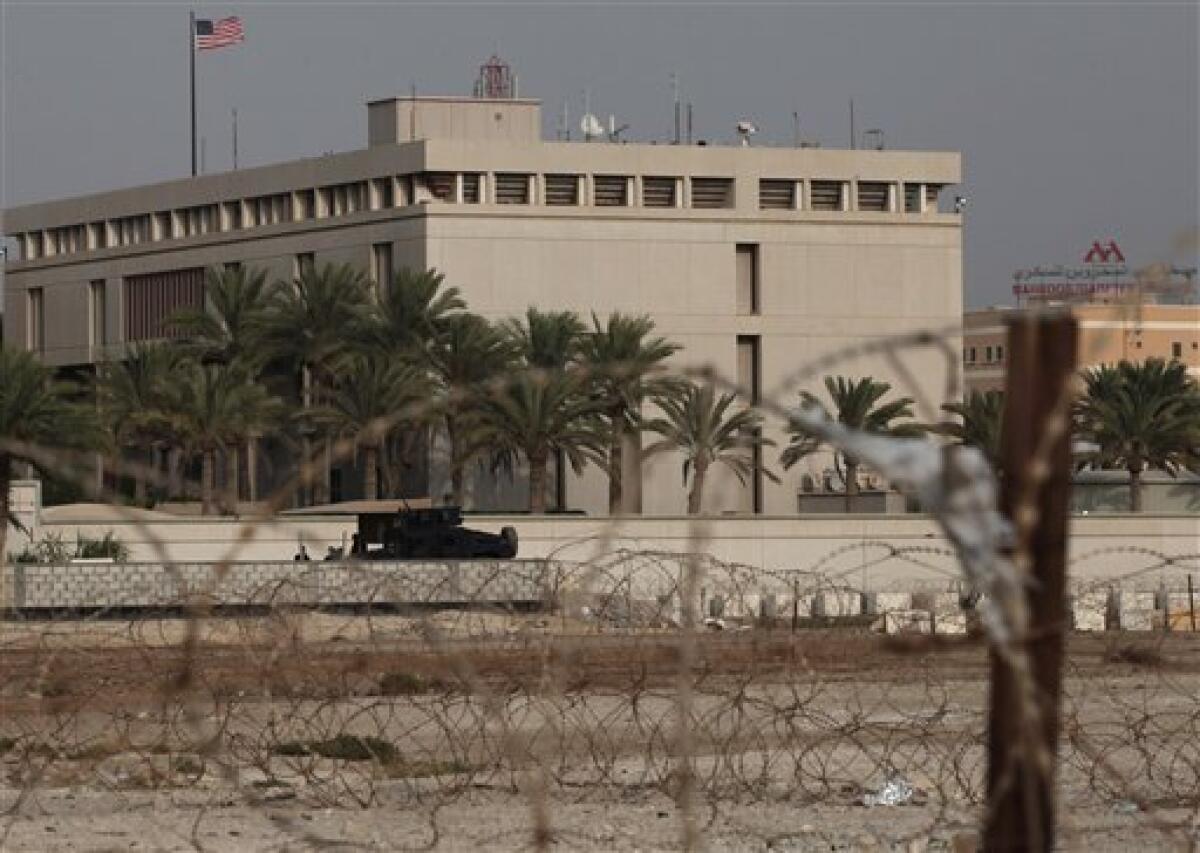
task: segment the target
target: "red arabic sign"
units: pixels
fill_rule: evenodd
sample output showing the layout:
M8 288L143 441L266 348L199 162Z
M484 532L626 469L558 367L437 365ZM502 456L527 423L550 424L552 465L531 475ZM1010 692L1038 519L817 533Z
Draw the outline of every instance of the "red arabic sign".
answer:
M1157 293L1185 292L1192 289L1197 272L1196 268L1170 267L1164 279L1149 281L1137 280L1127 265L1124 254L1113 238L1105 240L1096 239L1082 256L1084 266L1067 267L1062 265L1042 266L1016 270L1013 275L1013 294L1019 298L1034 299L1084 299L1125 294L1133 292Z

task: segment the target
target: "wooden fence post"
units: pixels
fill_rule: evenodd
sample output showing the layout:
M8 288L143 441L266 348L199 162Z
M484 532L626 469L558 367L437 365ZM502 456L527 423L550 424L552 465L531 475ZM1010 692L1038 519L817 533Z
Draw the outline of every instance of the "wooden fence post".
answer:
M1066 590L1066 545L1071 473L1070 386L1075 369L1077 324L1070 316L1022 314L1008 322L1009 367L1007 372L1001 454L1001 508L1014 524L1017 534L1016 553L1027 555L1029 579L1025 594L1029 616L1028 635L1019 640L1027 651L1035 688L1039 730L1036 734L1038 749L1019 749L1021 715L1018 704L1021 700L1011 668L993 651L991 658L991 687L988 735L987 804L983 836L985 851L1049 851L1054 847L1055 781L1064 638L1067 625ZM1045 448L1047 434L1053 438Z

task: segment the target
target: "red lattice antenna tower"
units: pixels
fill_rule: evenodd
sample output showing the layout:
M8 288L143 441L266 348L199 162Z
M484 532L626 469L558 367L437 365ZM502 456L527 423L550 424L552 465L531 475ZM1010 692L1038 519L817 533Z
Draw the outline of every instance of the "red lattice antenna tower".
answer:
M485 64L480 66L479 75L475 84L475 96L480 98L495 99L512 99L516 97L516 79L509 65L494 53Z

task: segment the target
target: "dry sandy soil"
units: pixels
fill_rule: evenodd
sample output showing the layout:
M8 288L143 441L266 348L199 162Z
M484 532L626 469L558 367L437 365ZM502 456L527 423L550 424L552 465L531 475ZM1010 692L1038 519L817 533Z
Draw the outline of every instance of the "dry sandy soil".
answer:
M706 635L683 649L674 634L590 634L555 617L440 614L432 619L296 614L257 619L163 620L4 624L0 639L0 850L24 851L400 849L509 850L535 847L538 838L562 850L673 850L682 847L686 828L675 749L683 713L697 777L691 817L698 847L714 850L971 850L978 820L988 659L973 640L884 639L859 631L759 631ZM1200 842L1195 817L1200 801L1200 638L1177 635L1072 637L1065 690L1059 821L1061 847L1080 850L1185 849ZM865 807L861 799L882 783L892 767L918 790L906 805ZM352 760L312 753L342 734L385 750Z

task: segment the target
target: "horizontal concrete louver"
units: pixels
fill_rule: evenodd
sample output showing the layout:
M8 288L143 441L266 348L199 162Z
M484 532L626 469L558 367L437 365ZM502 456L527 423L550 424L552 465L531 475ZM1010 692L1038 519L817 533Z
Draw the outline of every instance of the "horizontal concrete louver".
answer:
M842 182L833 180L812 180L810 191L810 205L813 210L826 211L837 211L842 209Z
M579 204L579 176L574 174L546 174L545 179L545 204L553 206L575 206Z
M477 204L482 202L482 177L480 173L463 173L461 177L462 185L462 202L469 204Z
M495 178L496 188L496 204L503 204L526 205L530 203L530 175L523 173L497 173Z
M759 183L759 208L765 210L775 209L779 210L794 209L796 183L792 180L780 179L761 179Z
M926 200L925 209L930 212L937 212L938 208L940 194L943 188L943 184L925 183L925 196Z
M727 208L732 207L733 198L733 182L732 178L707 177L698 177L691 180L691 204L692 208L707 209Z
M629 180L628 176L604 175L597 175L594 180L595 206L628 206L628 188Z
M860 211L879 212L884 212L888 211L889 193L889 186L887 182L867 181L860 181L857 185L857 206Z
M676 195L677 179L673 177L666 177L648 176L643 179L642 205L646 207L669 208L676 206Z

